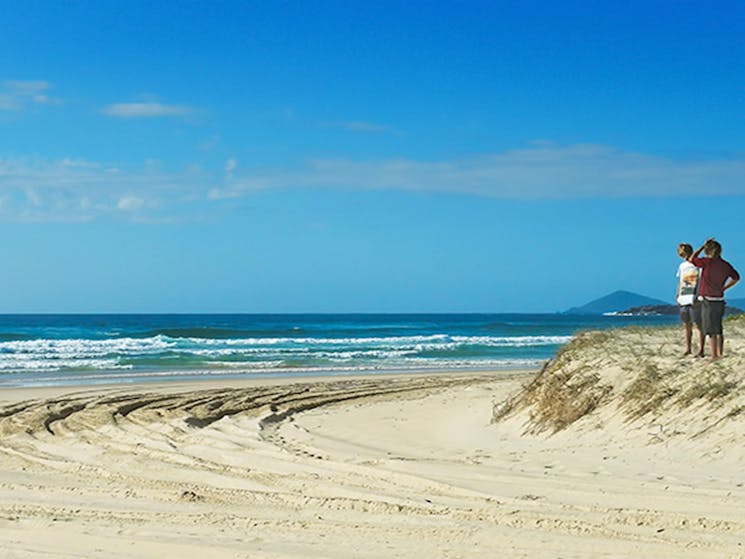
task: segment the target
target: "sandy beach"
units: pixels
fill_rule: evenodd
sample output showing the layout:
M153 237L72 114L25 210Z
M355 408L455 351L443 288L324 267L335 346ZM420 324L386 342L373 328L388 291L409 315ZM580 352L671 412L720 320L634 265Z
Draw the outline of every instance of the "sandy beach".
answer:
M494 1L0 0L0 559L745 559L745 79L745 2Z
M715 366L739 377L724 403L704 395L686 407L672 403L634 415L625 412L623 395L638 373L626 374L602 344L573 350L549 372L526 371L333 378L77 388L12 389L0 393L0 542L4 558L56 557L157 558L544 557L745 557L745 454L743 416L731 411L742 405L742 346L714 365L678 356L678 329L661 329L652 333L633 330L611 341L619 347L637 335L665 370L699 376ZM547 424L534 390L550 376L569 370L603 380L601 396L565 425Z

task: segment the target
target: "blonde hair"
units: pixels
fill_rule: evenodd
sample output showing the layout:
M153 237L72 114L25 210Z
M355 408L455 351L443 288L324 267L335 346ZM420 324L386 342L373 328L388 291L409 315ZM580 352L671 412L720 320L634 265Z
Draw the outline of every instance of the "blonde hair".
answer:
M686 258L690 257L693 253L693 249L691 245L687 243L680 243L678 246L678 255L682 257Z

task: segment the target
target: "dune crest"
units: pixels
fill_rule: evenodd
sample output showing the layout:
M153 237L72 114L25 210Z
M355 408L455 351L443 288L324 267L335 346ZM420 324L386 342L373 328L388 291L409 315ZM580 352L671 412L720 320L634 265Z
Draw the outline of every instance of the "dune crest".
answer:
M584 430L608 427L627 433L653 425L661 426L680 440L707 439L716 444L722 435L744 439L745 413L745 315L728 319L725 324L725 356L716 362L682 355L682 333L680 327L631 327L615 330L582 333L561 350L551 362L517 394L494 405L494 423L506 421L523 422L525 434L556 433L567 429L579 436Z

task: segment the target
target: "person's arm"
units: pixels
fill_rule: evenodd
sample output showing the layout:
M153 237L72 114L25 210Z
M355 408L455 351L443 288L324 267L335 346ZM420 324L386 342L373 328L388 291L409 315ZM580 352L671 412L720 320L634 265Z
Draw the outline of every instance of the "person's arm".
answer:
M695 259L698 259L700 255L704 250L707 244L711 239L707 239L688 259L689 262L691 262Z
M732 287L739 282L740 276L738 272L734 268L730 266L731 270L730 274L725 283L723 287L723 291L725 291Z
M688 259L688 261L701 268L701 264L699 258L700 255L704 250L707 244L714 239L710 238L705 241Z

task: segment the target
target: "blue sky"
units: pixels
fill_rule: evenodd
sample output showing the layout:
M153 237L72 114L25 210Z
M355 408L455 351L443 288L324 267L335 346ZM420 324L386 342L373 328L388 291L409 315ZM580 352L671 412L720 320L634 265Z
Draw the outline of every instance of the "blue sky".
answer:
M5 268L0 276L0 312L554 312L622 288L672 300L677 242L697 244L712 234L724 244L724 257L745 270L745 6L740 2L155 2L1 2L0 6L0 244ZM731 296L745 297L739 285Z

